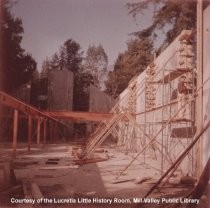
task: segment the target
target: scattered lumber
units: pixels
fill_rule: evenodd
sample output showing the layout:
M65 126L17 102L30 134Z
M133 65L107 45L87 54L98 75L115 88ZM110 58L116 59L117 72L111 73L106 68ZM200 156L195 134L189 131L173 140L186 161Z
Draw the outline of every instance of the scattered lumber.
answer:
M152 177L144 177L142 178L136 178L135 182L136 184L140 184L152 179Z
M125 179L119 180L112 182L112 184L125 183L126 182L135 181L135 179L133 178L131 179Z
M103 158L100 157L96 158L92 158L86 159L80 160L82 159L76 159L72 161L76 163L74 164L81 165L90 163L94 163L106 161L109 159L107 158Z
M14 171L13 167L13 163L11 162L5 162L3 165L3 189L7 189L11 187L16 185L17 183L17 182Z
M207 163L201 175L197 185L196 185L189 198L196 199L200 199L206 189L207 188L210 177L210 158L209 158ZM188 207L192 207L193 206L189 204Z
M43 198L43 196L38 185L34 182L30 182L31 192L32 195L34 199L38 199Z
M16 186L9 187L9 188L2 191L0 193L1 194L14 195L14 193L19 192L20 192L20 191L22 187L21 185L14 185Z
M48 170L63 169L75 169L79 167L76 165L72 165L62 166L58 165L60 166L54 166L40 167L39 170Z
M22 180L22 186L25 200L26 199L31 199L33 198L31 192L30 186L30 182L28 181ZM18 207L23 208L33 208L33 205L31 204L22 204Z

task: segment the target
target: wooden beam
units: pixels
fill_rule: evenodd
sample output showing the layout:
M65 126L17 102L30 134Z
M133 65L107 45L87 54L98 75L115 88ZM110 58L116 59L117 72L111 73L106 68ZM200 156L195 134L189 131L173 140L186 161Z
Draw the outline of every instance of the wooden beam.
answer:
M196 59L197 67L196 65L197 70L197 86L201 86L202 85L204 80L203 79L203 0L198 0L197 3L197 52L196 50L197 56L196 54L197 60ZM195 111L196 121L197 132L198 132L202 129L203 125L203 91L200 91L198 94L196 101L196 107ZM203 139L201 138L196 147L196 168L197 166L196 175L198 177L200 177L203 167L202 168L203 146Z
M11 161L9 162L4 162L3 165L3 179L2 183L3 181L2 187L3 185L3 189L8 189L16 185L17 185L17 181L15 175L13 167L13 162Z
M28 117L28 150L30 153L31 146L32 132L32 117L30 114Z
M50 140L52 143L53 139L53 122L51 121L49 121L49 128Z
M39 187L35 182L32 182L30 183L31 187L31 192L34 199L39 199L43 198L43 196Z
M14 111L14 115L13 130L13 157L16 157L17 141L18 129L18 110L15 109Z
M108 120L112 118L114 114L110 113L106 113L90 112L84 112L66 111L57 111L53 112L44 112L47 114L55 118L60 119L78 120L87 121L99 121L97 122L104 120Z
M43 129L44 127L43 131L43 135L44 139L43 137L43 143L46 144L47 130L47 121L48 120L44 119L44 125Z
M209 158L207 163L196 186L192 192L190 198L193 199L200 199L203 194L205 191L208 185L210 177L210 158ZM188 207L193 207L192 205L188 205Z
M40 117L37 121L37 144L40 144L40 139L41 125L41 119Z
M35 117L42 117L50 119L61 124L65 126L67 126L67 125L63 123L49 115L40 111L36 108L29 105L13 97L8 94L1 91L0 92L0 103L2 103L2 104L17 110L26 114L31 115Z

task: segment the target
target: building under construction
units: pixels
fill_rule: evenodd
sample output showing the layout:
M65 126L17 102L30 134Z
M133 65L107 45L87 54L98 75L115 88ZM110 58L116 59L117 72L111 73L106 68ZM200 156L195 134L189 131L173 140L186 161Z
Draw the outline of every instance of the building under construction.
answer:
M112 109L107 114L106 109L110 108L112 101L109 102L107 98L101 99L101 94L93 87L90 99L89 112L78 112L66 107L60 111L53 109L43 110L36 108L5 93L0 91L0 99L1 105L7 106L12 114L13 121L11 125L12 132L10 142L1 142L1 161L0 178L1 188L0 207L84 207L191 207L210 208L210 200L209 171L210 165L209 154L210 144L209 139L210 127L210 61L209 57L210 51L210 6L202 10L202 3L198 2L197 30L185 30L158 56L154 56L154 59L141 74L134 77L129 83L128 87L121 93ZM65 132L71 121L84 122L91 126L89 133L83 142L74 139L68 142L56 139L59 131ZM27 122L27 143L19 140L19 121L24 118ZM6 120L11 118L11 114L3 114ZM49 101L52 105L59 102ZM107 104L107 108L99 107ZM101 101L97 104L97 99Z

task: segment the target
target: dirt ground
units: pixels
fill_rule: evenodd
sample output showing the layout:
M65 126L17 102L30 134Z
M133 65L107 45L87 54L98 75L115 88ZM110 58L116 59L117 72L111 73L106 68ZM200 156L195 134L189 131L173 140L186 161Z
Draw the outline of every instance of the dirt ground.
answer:
M17 179L17 184L25 184L32 183L37 184L41 192L44 203L27 204L19 203L12 203L11 200L27 198L23 195L23 190L19 188L6 191L1 188L0 203L0 208L19 207L51 207L55 208L60 207L87 207L91 208L100 207L114 207L119 208L124 207L128 208L137 207L147 208L160 207L184 207L188 204L171 203L167 203L160 201L164 198L177 199L188 195L193 187L181 185L179 174L175 174L168 184L162 188L154 191L151 195L146 198L147 202L137 200L145 200L143 197L151 187L159 178L161 174L158 161L152 158L150 154L145 154L137 160L117 179L116 178L129 163L136 153L129 153L113 146L102 146L94 155L94 157L107 158L105 161L80 165L75 164L74 152L79 147L71 144L54 144L43 146L34 145L30 153L28 153L25 144L19 144L17 157L13 161L14 172ZM12 150L10 144L5 144L0 146L0 184L4 184L4 175L3 166L4 162L11 160ZM207 208L207 200L204 196L198 205L194 204L192 207Z

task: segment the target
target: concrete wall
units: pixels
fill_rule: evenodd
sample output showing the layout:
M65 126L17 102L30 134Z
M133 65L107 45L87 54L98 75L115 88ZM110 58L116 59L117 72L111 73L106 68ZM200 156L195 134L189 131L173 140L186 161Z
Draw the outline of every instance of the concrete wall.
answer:
M206 79L210 77L210 60L209 56L210 52L210 21L209 23L210 15L210 6L208 6L204 11L204 20L203 41L205 44L204 43L203 69L203 80L205 81ZM208 81L207 84L204 85L203 96L203 116L204 124L208 122L210 119L210 81ZM210 135L210 129L208 129L204 135L203 140L203 166L205 165L209 157L210 153L210 139L209 141Z
M73 107L73 85L74 87L73 78L73 73L66 69L62 69L64 70L54 70L49 72L48 77L48 110L53 111L72 111ZM72 138L73 136L73 122L71 121L64 121L69 127L67 128L65 132L61 131L64 138L68 139L68 140Z
M138 124L143 127L146 134L153 138L162 127L163 127L164 123L163 121L167 121L170 117L176 113L178 109L177 103L172 105L145 113L145 96L146 98L145 90L147 83L145 81L147 75L145 71L136 78L137 87L136 92L136 120ZM186 30L181 33L154 61L155 66L157 75L153 81L158 81L169 73L178 69L187 68L186 65L180 64L180 61L182 57L180 53L180 47L184 44L180 42L180 38L185 34L189 34L192 32ZM191 123L181 122L174 122L155 138L159 141L155 145L161 149L162 141L164 146L168 146L168 150L164 150L166 154L170 154L173 161L177 158L180 153L185 149L186 145L190 142L189 138L185 137L180 139L180 135L171 137L172 130L186 130L191 127ZM169 83L161 84L161 83L153 85L156 90L155 98L156 98L154 107L161 106L170 102L172 98L172 93L174 89L177 89L178 81L178 75L177 78ZM130 139L133 143L133 150L138 151L143 147L139 144L143 141L143 144L148 139L141 133L138 131L134 133L137 141L133 142L132 138L128 138L132 136L125 138L123 137L123 142L120 141L119 145L125 144L126 149L132 148L128 141ZM126 109L130 109L127 101L130 95L129 87L120 94L120 107ZM192 163L187 159L181 165L182 169L185 169L187 173L191 174L193 170ZM189 105L188 104L185 116L185 118L192 119L191 111L193 106ZM123 133L125 127L123 127L123 121L120 124L120 129L122 129L122 135L127 133ZM160 162L161 155L156 151L158 159L158 162ZM170 165L165 161L164 169ZM133 129L131 125L130 130Z
M92 85L90 85L89 90L89 112L104 112L102 113L110 112L115 103L116 102L114 98L110 97L110 96L103 92L99 89ZM95 127L96 127L95 122L87 122L86 129L86 133L89 134L94 131Z
M68 70L64 69L62 70L54 70L49 72L48 79L48 106L49 110L62 110L71 111L73 106L73 73Z
M115 99L114 99L105 93L99 90L99 89L92 85L90 85L89 90L89 112L109 112L115 103Z

